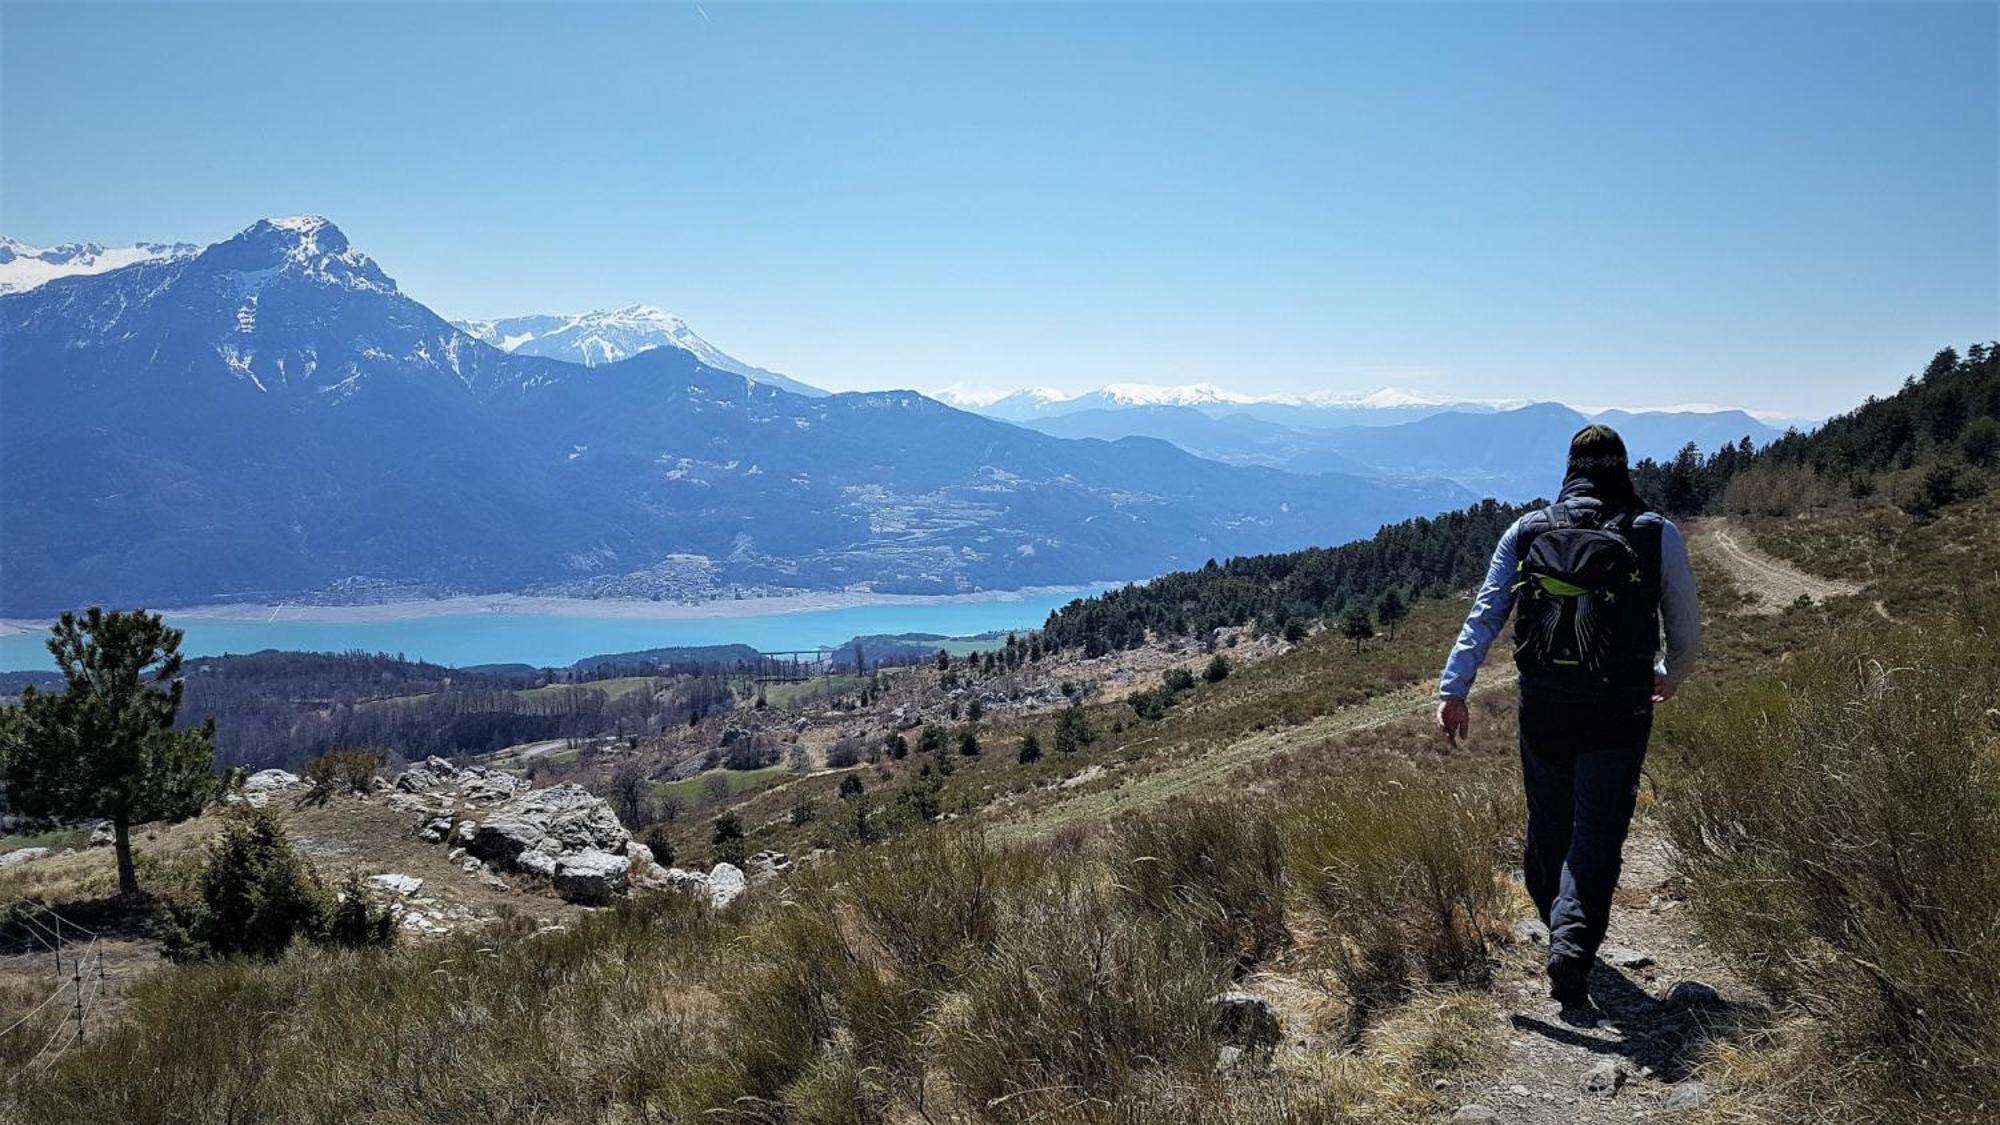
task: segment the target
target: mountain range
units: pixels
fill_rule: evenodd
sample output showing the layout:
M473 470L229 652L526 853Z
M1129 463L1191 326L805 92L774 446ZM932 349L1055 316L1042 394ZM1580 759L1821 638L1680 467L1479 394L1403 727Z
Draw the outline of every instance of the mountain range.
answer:
M468 335L513 354L559 359L590 366L616 362L654 348L671 347L685 351L711 369L734 373L799 394L818 397L828 392L785 376L738 361L692 331L682 318L655 307L637 304L615 310L566 315L536 314L491 320L459 320L451 323Z
M144 262L191 256L201 248L192 244L142 242L131 246L109 248L93 242L68 243L46 248L35 247L11 238L0 237L0 295L27 291L60 277L97 274Z
M1217 556L1347 540L1388 521L1466 503L1473 493L1449 480L1389 481L1340 472L1308 475L1208 461L1160 439L1068 440L955 409L909 390L808 396L713 366L683 347L656 346L596 367L491 345L439 318L322 217L267 219L196 253L157 256L105 272L64 276L0 298L0 520L0 615L39 615L89 602L167 606L226 599L266 601L379 588L428 592L519 591L640 596L711 596L735 586L950 591L1143 577Z
M1559 483L1569 437L1592 421L1613 425L1625 440L1632 459L1668 460L1690 441L1705 451L1747 440L1759 446L1781 435L1778 430L1743 411L1602 411L1589 414L1558 403L1535 403L1507 409L1441 409L1401 422L1377 416L1368 422L1326 426L1288 425L1244 412L1207 412L1195 406L1147 405L1087 409L1024 421L1020 424L1060 437L1114 439L1132 436L1157 437L1203 457L1232 464L1264 466L1302 473L1339 472L1393 479L1447 478L1495 498L1519 502L1551 494Z

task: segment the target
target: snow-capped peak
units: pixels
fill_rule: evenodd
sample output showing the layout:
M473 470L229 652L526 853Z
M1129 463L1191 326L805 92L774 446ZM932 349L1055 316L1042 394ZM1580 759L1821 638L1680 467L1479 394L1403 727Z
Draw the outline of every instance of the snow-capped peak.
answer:
M597 310L574 314L541 314L486 320L466 320L454 322L463 331L502 350L565 360L591 366L614 362L658 347L674 347L690 353L706 366L755 378L769 375L731 357L693 332L682 318L652 305L635 304L612 310Z
M231 238L202 251L199 261L208 268L234 275L235 283L247 296L282 274L342 288L396 294L396 285L369 256L352 247L344 233L330 221L316 214L262 219Z
M1056 388L1045 386L1034 386L1019 390L1009 390L982 384L959 382L929 392L929 397L962 409L984 409L1004 400L1015 399L1042 405L1068 401L1075 396Z
M1190 406L1232 403L1242 404L1261 401L1254 397L1226 390L1211 383L1204 382L1183 386L1164 386L1136 383L1113 383L1102 388L1101 393L1106 400L1122 405L1163 405Z
M0 237L0 294L25 292L60 277L99 274L137 264L192 256L200 249L192 244L143 242L124 247L107 247L95 242L73 242L45 248L33 246L10 237Z

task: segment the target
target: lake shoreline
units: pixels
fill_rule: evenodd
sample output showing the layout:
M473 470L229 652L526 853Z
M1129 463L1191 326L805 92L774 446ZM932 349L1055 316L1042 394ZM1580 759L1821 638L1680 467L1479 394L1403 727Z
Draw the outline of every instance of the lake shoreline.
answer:
M717 620L876 607L925 607L1029 601L1069 593L1081 598L1124 586L1122 581L950 594L885 594L868 591L823 591L687 602L662 602L634 599L600 599L512 594L473 595L360 604L282 603L278 604L226 603L157 610L173 620L262 624L380 624L440 617L496 615L575 617L633 621ZM46 631L55 619L0 618L0 637Z

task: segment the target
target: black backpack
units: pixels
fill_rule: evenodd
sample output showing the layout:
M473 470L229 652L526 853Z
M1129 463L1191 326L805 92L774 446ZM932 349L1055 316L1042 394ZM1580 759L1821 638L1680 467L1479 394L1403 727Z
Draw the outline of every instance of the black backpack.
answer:
M1639 513L1620 513L1609 517L1595 504L1558 503L1544 509L1544 518L1524 528L1515 584L1515 660L1525 676L1565 681L1580 687L1650 684L1650 672L1659 640L1659 524L1636 524Z

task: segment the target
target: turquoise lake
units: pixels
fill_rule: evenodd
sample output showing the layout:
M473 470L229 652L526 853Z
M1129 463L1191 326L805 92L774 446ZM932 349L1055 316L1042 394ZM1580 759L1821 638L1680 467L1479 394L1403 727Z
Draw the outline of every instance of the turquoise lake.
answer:
M649 619L527 613L478 612L374 622L240 621L164 614L169 623L185 630L184 655L199 656L267 650L383 652L453 666L500 663L561 667L587 656L657 647L741 643L766 651L836 645L858 635L921 632L954 636L1040 626L1051 611L1085 594L1073 591L952 603L895 603L729 617ZM53 669L40 631L0 636L0 670Z

